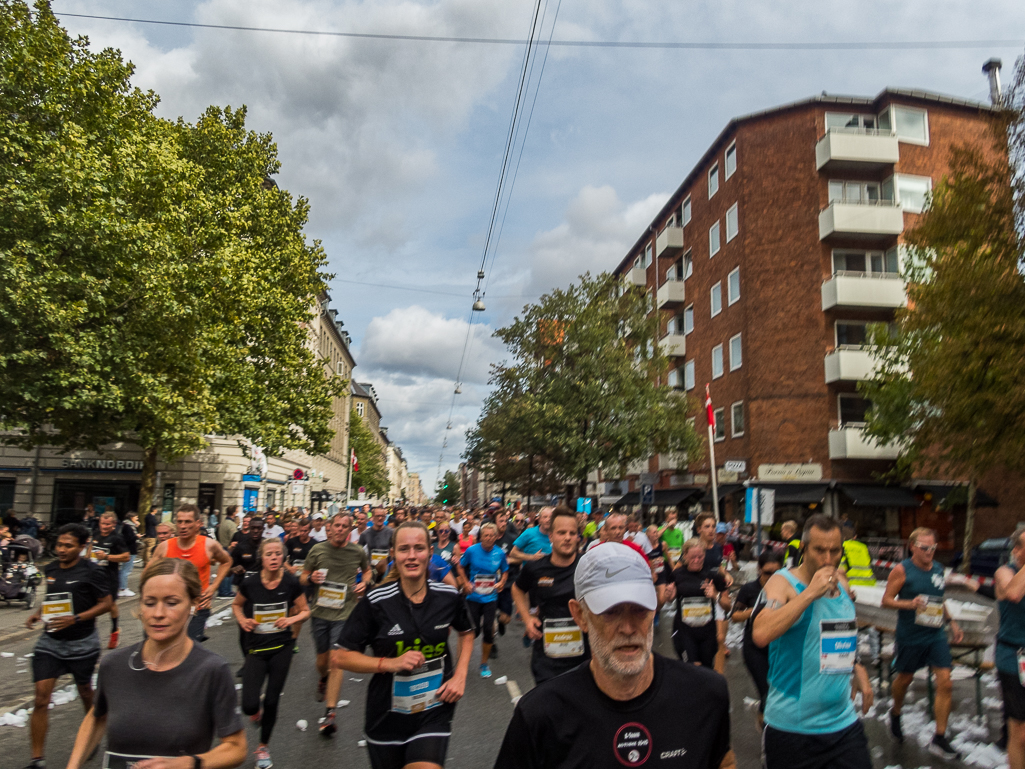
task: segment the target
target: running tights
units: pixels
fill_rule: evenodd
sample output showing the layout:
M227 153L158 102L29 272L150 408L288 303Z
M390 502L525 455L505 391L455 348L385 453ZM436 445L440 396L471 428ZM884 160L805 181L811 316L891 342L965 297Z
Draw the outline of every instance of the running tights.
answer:
M261 744L268 744L276 721L280 696L285 684L293 654L292 644L286 644L279 649L247 653L243 670L242 707L244 713L251 716L261 712L261 691L265 678L268 679L266 692L263 698L263 711L261 719Z

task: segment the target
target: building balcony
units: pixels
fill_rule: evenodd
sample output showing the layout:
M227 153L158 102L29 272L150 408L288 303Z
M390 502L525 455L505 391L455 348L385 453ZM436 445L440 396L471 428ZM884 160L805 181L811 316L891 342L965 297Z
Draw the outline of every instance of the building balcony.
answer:
M657 307L660 309L673 309L682 306L685 302L685 283L682 281L668 281L657 289Z
M657 257L672 257L682 252L684 244L684 231L682 227L671 226L665 228L657 235L655 252Z
M866 435L863 425L848 425L835 429L830 429L828 438L830 460L896 460L899 454L899 447L894 444L883 446L876 443L874 439Z
M626 282L635 286L644 287L647 285L646 268L634 267L627 272L626 277Z
M823 312L834 308L859 308L894 309L905 306L907 302L905 284L897 273L837 272L822 284L821 292Z
M684 335L672 333L666 335L661 338L659 343L664 354L671 358L676 357L684 357L686 353L686 339Z
M865 202L851 202L840 200L831 203L819 213L819 225L820 241L836 237L864 240L876 240L900 235L904 229L903 209L893 201L885 200Z
M895 164L899 159L899 145L895 133L885 130L835 128L830 130L816 143L816 168L821 171L874 171L886 166Z
M837 348L825 356L825 380L827 384L839 381L865 381L874 378L876 370L877 362L870 346L852 345L845 345Z

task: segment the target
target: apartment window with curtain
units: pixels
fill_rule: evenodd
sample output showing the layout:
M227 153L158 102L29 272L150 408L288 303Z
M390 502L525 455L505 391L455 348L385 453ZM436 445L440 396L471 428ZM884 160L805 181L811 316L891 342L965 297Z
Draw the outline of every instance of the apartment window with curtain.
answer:
M742 351L741 334L738 334L729 340L730 371L738 370L742 364Z
M713 411L715 421L714 434L714 441L717 442L724 441L726 436L725 427L725 408L718 408Z
M712 380L722 377L724 373L723 345L719 344L712 348Z
M708 198L710 199L717 193L719 186L719 166L717 162L710 169L708 173Z
M693 360L685 361L684 370L684 390L692 390L695 386L695 365Z
M739 267L731 271L728 276L727 286L728 304L731 305L739 301L740 295L740 286Z
M709 254L710 258L719 252L721 246L720 237L720 225L717 220L709 229Z
M685 308L683 318L683 332L685 335L691 333L694 328L694 306L691 304Z
M743 401L739 401L731 405L731 434L734 438L742 436L745 430L744 419Z
M683 257L683 278L686 279L692 276L693 272L693 264L692 253L689 249Z
M735 203L727 212L726 217L726 236L727 242L732 241L739 233L739 204Z
M710 290L710 297L711 317L714 317L722 311L722 298L721 283L715 283Z
M692 217L691 206L691 197L688 195L683 202L682 207L682 225L686 225L690 222Z
M725 155L725 178L728 179L735 173L737 166L737 153L736 142L734 141L727 149Z

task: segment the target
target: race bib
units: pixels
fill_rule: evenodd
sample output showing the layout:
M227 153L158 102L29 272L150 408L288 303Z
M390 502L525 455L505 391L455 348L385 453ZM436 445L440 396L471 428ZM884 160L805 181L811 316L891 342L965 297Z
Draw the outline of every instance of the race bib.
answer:
M282 632L282 628L276 627L274 623L279 620L287 617L287 603L276 603L274 604L254 604L253 611L253 618L258 624L253 632L260 634L272 634Z
M934 628L939 628L943 626L944 615L943 612L943 602L941 598L930 596L918 596L925 597L928 602L926 606L916 609L915 620L916 625Z
M562 619L545 619L543 625L543 646L545 655L551 658L568 658L581 656L584 652L584 646L583 633L571 618Z
M154 758L154 756L133 755L114 753L107 751L104 756L103 769L134 769L137 763L150 758Z
M300 571L301 571L304 564L304 560L295 559L292 563L293 567Z
M339 609L343 608L346 599L347 589L347 584L341 583L329 582L325 581L319 585L317 597L317 605L324 608Z
M857 645L857 635L856 622L852 620L820 620L820 673L827 674L848 675L852 673L856 659Z
M444 667L444 657L440 657L427 661L418 668L410 672L393 674L391 712L407 714L422 712L438 706L442 703L438 698L438 691L443 683Z
M682 598L680 602L680 617L684 624L691 627L702 627L707 625L712 619L712 605L709 598L704 597L693 597L689 598Z
M65 592L57 593L47 594L41 606L41 617L44 624L47 624L60 617L64 617L73 616L73 606L71 593Z
M109 555L109 548L105 548L101 546L93 545L91 549L90 556L91 561L95 563L103 563L103 561L98 557L100 554Z
M389 558L389 550L372 550L370 557L371 565L375 568L382 563L386 564Z
M678 562L682 554L682 548L668 548L667 551L668 554L674 564Z
M499 578L497 574L479 574L474 577L474 587L473 592L478 595L490 595L494 593Z

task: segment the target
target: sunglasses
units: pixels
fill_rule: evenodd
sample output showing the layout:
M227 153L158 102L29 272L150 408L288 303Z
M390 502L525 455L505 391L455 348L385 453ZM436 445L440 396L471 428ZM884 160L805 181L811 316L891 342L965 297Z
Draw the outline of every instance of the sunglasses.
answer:
M915 547L920 550L924 552L931 552L935 551L937 546L935 544L927 546L923 545L916 544Z

